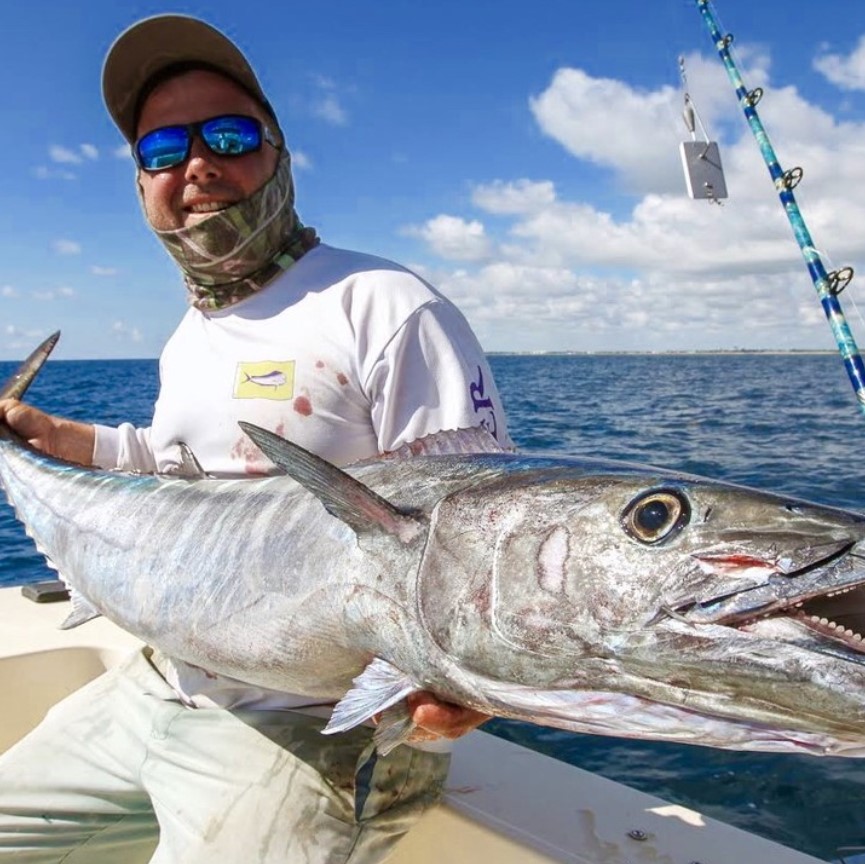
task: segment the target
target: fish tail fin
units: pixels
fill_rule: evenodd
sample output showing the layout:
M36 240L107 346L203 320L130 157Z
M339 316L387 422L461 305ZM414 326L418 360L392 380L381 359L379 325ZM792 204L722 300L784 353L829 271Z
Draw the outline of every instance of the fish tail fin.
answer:
M61 332L57 331L44 340L20 365L8 380L0 388L0 399L21 399L41 369L60 337ZM0 422L0 440L11 441L26 446L26 442L5 423Z
M57 331L44 340L22 363L0 389L0 399L14 398L21 399L53 350L60 336L61 332Z

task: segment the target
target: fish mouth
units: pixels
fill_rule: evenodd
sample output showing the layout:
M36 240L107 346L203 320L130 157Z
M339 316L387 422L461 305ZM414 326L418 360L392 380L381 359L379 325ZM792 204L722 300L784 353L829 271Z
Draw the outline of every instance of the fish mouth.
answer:
M672 616L691 624L714 624L773 638L865 665L865 549L854 542L841 543L828 554L798 569L772 573L763 584L703 601L682 604L672 609ZM713 555L714 562L725 559ZM729 556L726 560L731 562L736 556Z

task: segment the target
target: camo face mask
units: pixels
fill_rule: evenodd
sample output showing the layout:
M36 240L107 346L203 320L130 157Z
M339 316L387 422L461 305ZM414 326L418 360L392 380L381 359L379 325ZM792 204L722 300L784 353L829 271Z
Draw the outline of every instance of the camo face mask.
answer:
M274 174L263 186L249 197L192 226L174 230L153 230L183 272L192 305L204 311L223 309L244 299L262 288L287 269L304 254L319 243L315 230L301 225L294 208L294 191L288 152L284 150Z

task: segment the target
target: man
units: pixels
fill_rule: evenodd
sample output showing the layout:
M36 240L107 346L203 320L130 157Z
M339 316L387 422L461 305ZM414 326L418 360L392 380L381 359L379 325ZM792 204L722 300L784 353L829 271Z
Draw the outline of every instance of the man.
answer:
M458 311L422 279L391 262L326 246L296 216L289 158L282 131L253 71L236 46L208 24L181 16L160 16L139 22L120 36L109 52L103 72L103 93L111 116L134 149L140 198L147 220L183 271L192 304L160 358L161 387L150 428L104 428L53 417L14 401L0 402L0 417L35 446L61 457L102 467L165 472L180 470L184 443L210 475L234 476L274 470L237 427L240 419L267 427L342 466L444 430L483 425L509 446L502 407L481 349ZM377 862L439 793L448 766L440 741L466 733L486 718L420 693L408 705L419 731L413 744L376 758L368 727L326 738L319 733L331 706L313 705L300 695L262 690L147 649L53 709L41 726L0 759L0 860L102 864L106 862L284 862L298 864Z

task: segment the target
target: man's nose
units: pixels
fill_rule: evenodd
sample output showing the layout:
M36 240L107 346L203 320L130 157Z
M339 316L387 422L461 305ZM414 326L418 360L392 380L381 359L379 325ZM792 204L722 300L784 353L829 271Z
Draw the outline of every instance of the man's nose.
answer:
M191 144L190 153L186 165L185 176L188 181L195 181L203 179L212 179L220 176L221 174L217 158L207 147L198 135L194 135Z

